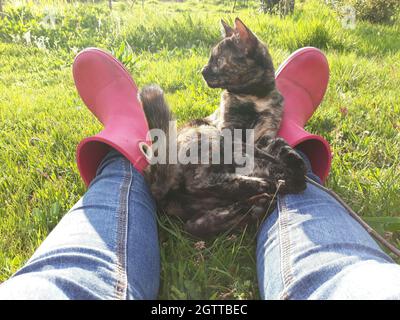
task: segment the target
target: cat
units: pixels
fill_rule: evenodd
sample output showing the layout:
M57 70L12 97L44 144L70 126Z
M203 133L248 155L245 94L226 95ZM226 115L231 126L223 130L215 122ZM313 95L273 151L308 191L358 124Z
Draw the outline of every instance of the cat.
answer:
M168 214L177 216L185 221L184 229L197 237L204 238L240 227L253 221L260 222L267 213L267 207L274 208L277 194L298 193L303 191L306 186L305 177L306 169L303 159L282 139L276 137L282 117L283 109L283 98L277 89L275 83L275 72L272 60L267 48L240 19L236 17L234 29L222 20L223 38L212 50L209 61L202 71L203 77L209 87L223 89L220 106L213 114L205 118L192 120L179 129L176 135L177 154L184 155L195 146L199 154L204 155L200 142L207 138L211 146L218 146L221 159L220 163L212 163L211 155L215 148L211 148L206 156L210 163L157 163L150 165L143 173L159 208ZM140 90L139 95L150 129L160 129L168 133L169 124L174 118L165 99L162 89L155 85L150 85ZM235 147L236 140L232 142L224 136L222 132L232 132L236 129L252 129L254 134L254 157L253 170L244 174L237 171L243 165L236 162L225 163L225 150ZM246 152L247 138L241 137L243 144L237 152Z

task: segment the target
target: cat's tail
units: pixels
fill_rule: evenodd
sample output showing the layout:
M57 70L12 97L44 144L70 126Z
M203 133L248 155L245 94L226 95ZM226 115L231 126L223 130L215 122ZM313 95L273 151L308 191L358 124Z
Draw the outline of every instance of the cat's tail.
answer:
M159 140L159 132L150 131L151 137L153 141L152 151L154 156L166 160L161 162L155 161L145 170L145 177L150 186L151 191L157 202L160 202L169 191L174 168L168 162L168 156L167 156L169 136L170 122L174 120L174 118L166 101L162 89L156 85L150 85L145 87L139 92L138 97L142 104L147 121L150 129L158 129L163 131L165 139L164 142ZM157 141L157 148L154 150L154 141ZM165 152L165 157L160 157L161 152ZM152 157L152 161L156 158Z
M173 116L167 103L164 96L163 90L157 85L148 85L143 88L139 93L139 100L141 101L146 117L150 129L158 129L162 130L168 136L169 123L173 120Z

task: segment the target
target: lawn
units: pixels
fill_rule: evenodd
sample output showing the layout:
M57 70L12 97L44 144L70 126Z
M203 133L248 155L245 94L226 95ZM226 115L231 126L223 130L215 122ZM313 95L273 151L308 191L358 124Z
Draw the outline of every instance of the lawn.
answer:
M293 16L282 18L258 13L252 0L249 7L238 5L233 14L231 1L191 0L179 2L152 1L114 2L111 14L106 1L92 4L43 1L40 5L9 1L4 8L8 19L0 19L0 282L4 281L25 262L66 212L86 192L75 163L75 147L81 139L98 132L100 126L77 95L71 75L71 64L77 51L88 46L97 46L111 51L124 62L139 86L157 82L165 91L170 104L180 121L207 115L218 107L220 91L208 88L202 79L200 69L206 63L210 49L220 38L219 20L223 18L231 22L238 15L269 47L276 67L294 50L309 45L321 48L327 55L331 68L331 78L327 94L321 106L307 126L308 131L322 135L330 142L334 155L332 168L327 185L346 200L362 217L400 248L400 86L400 18L391 25L374 25L357 20L355 29L343 28L340 17L321 1L313 0L297 3ZM165 299L214 299L218 298L259 299L256 276L254 230L250 229L233 236L223 236L207 241L204 248L195 245L196 241L181 231L181 223L161 216L159 223L162 264L162 284L159 297Z

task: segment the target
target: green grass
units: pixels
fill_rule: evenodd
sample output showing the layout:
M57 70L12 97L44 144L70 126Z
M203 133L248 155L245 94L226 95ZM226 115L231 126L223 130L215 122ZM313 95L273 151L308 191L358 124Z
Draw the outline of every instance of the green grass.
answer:
M64 214L86 192L75 165L75 147L81 139L97 132L101 128L78 97L71 76L71 65L75 51L88 46L98 46L112 51L125 62L139 86L155 82L165 89L170 104L181 121L209 114L218 106L220 91L208 89L198 72L207 60L210 48L219 40L219 18L231 21L238 15L268 44L277 67L294 49L309 45L320 47L326 52L331 68L331 79L325 100L308 125L308 130L327 137L335 154L328 185L346 200L361 215L395 244L400 245L400 160L400 63L399 20L390 26L358 22L355 30L343 29L339 19L333 11L315 1L299 2L293 16L284 18L259 14L254 8L239 8L233 14L228 1L203 1L189 0L184 3L145 1L145 7L117 1L111 15L105 4L75 6L61 1L47 2L41 5L17 5L10 2L6 7L7 18L0 23L0 282L5 280L26 261ZM258 298L255 264L254 230L248 230L233 237L222 236L206 242L204 249L196 249L195 241L182 232L180 223L163 216L160 220L160 240L162 260L162 284L159 297L166 299ZM40 22L51 5L57 16L55 29L45 28ZM33 38L30 45L22 37L29 29ZM36 43L41 35L47 50L40 49Z

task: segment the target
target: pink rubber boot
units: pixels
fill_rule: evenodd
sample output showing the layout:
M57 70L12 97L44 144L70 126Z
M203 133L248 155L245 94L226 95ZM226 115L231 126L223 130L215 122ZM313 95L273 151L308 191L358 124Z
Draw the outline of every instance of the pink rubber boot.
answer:
M307 47L298 50L291 54L279 68L276 73L276 83L279 90L284 98L284 113L282 123L278 135L283 138L293 147L295 147L306 154L310 160L313 172L324 182L328 176L331 164L332 155L328 142L320 136L312 134L304 130L304 126L321 102L326 91L329 79L329 69L328 62L324 54L318 49L311 47Z
M140 173L149 164L145 153L151 145L151 141L147 139L148 125L143 109L137 97L138 89L130 75L119 61L109 54L96 48L89 48L82 51L76 56L73 66L73 75L76 87L85 104L104 126L104 130L94 136L82 140L77 149L77 162L80 173L87 187L95 176L98 166L111 147L117 150L127 158Z

